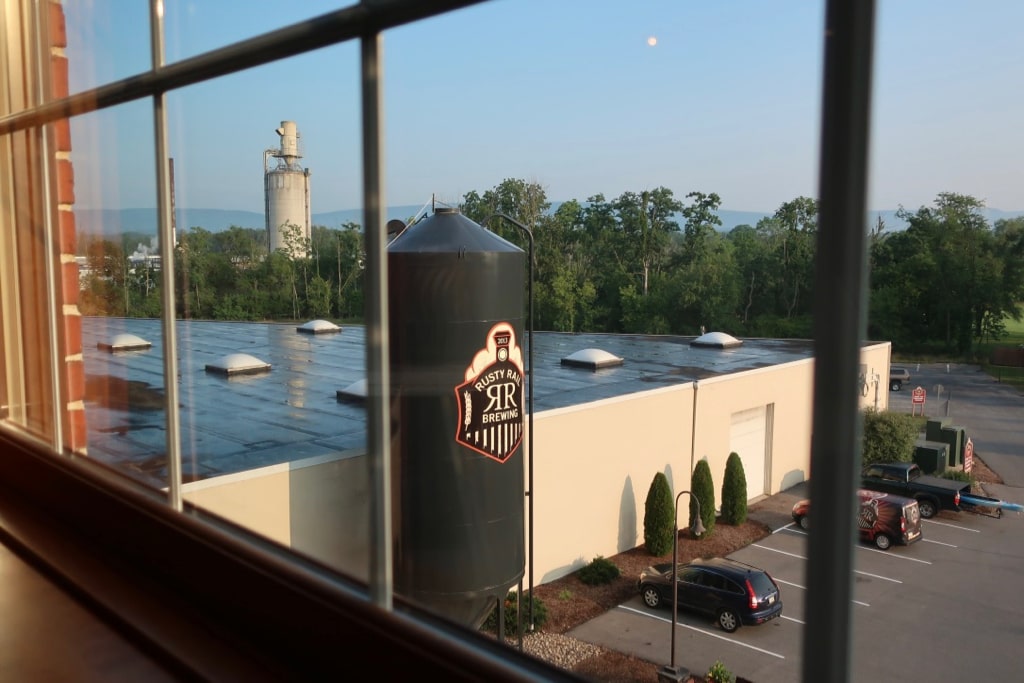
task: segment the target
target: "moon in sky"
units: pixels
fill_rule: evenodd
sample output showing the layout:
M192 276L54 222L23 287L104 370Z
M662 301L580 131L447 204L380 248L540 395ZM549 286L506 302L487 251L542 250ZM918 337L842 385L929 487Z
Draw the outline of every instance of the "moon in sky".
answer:
M647 44L652 47L656 45L657 43L657 38L654 36L650 36L647 40Z

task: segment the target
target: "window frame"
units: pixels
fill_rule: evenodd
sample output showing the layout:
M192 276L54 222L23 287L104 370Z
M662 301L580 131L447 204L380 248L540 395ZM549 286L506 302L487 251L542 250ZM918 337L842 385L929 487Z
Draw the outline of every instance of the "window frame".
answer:
M224 648L210 656L213 661L229 652L316 675L352 671L345 655L365 662L367 652L388 651L378 662L384 675L445 675L451 680L578 679L526 656L510 657L506 647L477 638L398 599L391 603L387 556L376 556L369 601L341 584L338 577L261 548L257 539L202 518L193 510L176 511L164 501L133 490L72 458L55 458L51 446L4 428L0 433L0 527L4 542L91 600L109 617L186 669L202 671L195 649L175 650L176 639L158 631L176 621L226 634ZM807 624L804 639L803 680L850 680L849 648L852 548L842 530L853 526L856 465L860 441L856 394L860 339L864 336L866 182L875 2L827 0L820 168L820 214L815 281L815 352L811 498L815 499L817 531L809 537ZM133 100L161 96L171 90L347 40L361 40L364 59L364 174L369 283L368 322L374 337L386 340L386 267L383 250L379 44L382 30L476 4L482 0L365 0L359 4L126 79L0 117L0 135L6 136ZM368 355L368 442L373 453L386 449L387 386L386 347ZM375 489L382 495L373 512L373 537L387 538L387 471L381 463L374 472ZM131 587L151 596L159 606L130 619ZM63 562L54 546L59 539L84 543ZM848 294L836 302L827 295L837 286ZM97 578L90 589L86 568L92 561ZM116 584L103 601L103 578Z

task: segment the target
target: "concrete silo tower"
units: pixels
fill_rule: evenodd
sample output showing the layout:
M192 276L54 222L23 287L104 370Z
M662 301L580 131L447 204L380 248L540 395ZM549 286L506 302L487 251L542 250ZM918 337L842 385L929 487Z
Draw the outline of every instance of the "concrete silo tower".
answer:
M271 252L280 249L286 249L294 256L308 257L308 248L301 245L308 245L311 237L311 225L309 169L304 169L297 161L302 158L299 142L300 135L294 121L283 121L276 131L280 138L280 149L265 149L264 156L265 188L265 210L268 245ZM288 226L297 226L300 243L288 244L285 231ZM271 169L271 158L277 159L276 165Z

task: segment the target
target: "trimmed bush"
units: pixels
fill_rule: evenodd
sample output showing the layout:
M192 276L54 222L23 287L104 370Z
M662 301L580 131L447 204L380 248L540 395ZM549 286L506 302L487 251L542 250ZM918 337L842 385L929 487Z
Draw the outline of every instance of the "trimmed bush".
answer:
M504 604L504 630L507 637L518 633L517 591L512 590L507 594ZM533 599L533 614L534 628L538 629L547 621L547 610L541 598L537 597ZM524 632L529 630L530 605L531 593L524 592L520 601L523 612L523 626ZM482 629L495 634L498 632L498 610L496 606L484 622Z
M914 453L914 447L921 430L918 421L911 415L886 411L882 413L869 408L863 414L862 466L883 462L912 462Z
M707 683L735 683L736 679L734 675L725 666L720 660L714 663L709 669L706 675L706 679Z
M586 566L579 570L578 577L583 583L591 586L611 583L614 580L619 577L621 573L618 567L610 560L599 556Z
M700 517L706 532L698 538L708 538L713 532L716 515L715 489L709 464L706 460L698 461L692 474L690 491L692 492L690 508L690 522L691 528L696 514L696 505L693 501L694 496L699 501L700 507Z
M721 514L723 523L733 525L741 525L747 520L747 489L744 469L741 458L735 451L728 456L724 475L721 498L722 502Z
M658 472L651 483L645 503L644 532L644 543L648 551L655 556L663 556L672 549L675 526L675 514L673 497L667 478L664 473Z

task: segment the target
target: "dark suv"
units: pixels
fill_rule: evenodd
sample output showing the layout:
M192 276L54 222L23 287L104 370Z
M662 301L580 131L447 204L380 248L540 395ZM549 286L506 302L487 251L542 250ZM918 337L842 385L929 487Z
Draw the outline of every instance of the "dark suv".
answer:
M783 606L779 587L765 570L728 558L698 559L678 567L678 593L679 607L713 616L723 630L731 633L742 625L756 625L781 616ZM673 598L671 562L650 567L642 572L638 581L638 588L646 605L655 609L663 603L671 604Z

